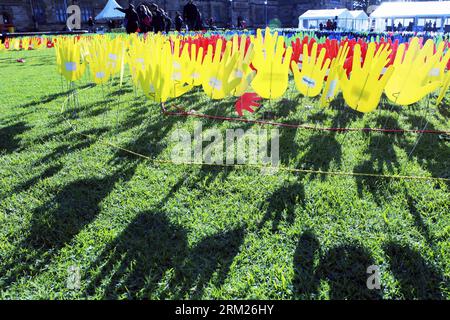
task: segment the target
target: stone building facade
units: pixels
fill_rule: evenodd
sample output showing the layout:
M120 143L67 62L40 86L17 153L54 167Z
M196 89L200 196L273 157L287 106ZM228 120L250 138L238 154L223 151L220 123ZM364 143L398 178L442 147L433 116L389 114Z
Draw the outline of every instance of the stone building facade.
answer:
M236 25L238 17L242 17L250 28L262 27L276 19L280 21L282 27L294 27L298 25L298 16L309 9L326 8L352 8L352 1L342 0L320 0L316 1L298 0L197 0L195 1L201 12L204 20L212 18L218 27L229 27L232 20L232 25ZM103 8L107 1L101 0L0 0L0 27L12 24L17 31L33 31L64 30L66 18L66 8L72 4L76 4L81 7L83 22L86 23L89 16L95 17ZM172 18L177 10L181 13L186 0L152 0L167 11ZM116 0L120 4L126 7L130 2L138 4L142 1Z

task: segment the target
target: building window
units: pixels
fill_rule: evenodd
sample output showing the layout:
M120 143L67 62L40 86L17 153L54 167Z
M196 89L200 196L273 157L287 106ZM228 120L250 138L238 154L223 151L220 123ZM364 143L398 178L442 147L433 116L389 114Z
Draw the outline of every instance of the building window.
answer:
M264 25L266 21L265 22L266 16L266 10L268 10L269 9L264 7L266 6L259 6L255 8L255 22L260 25ZM268 12L267 13L268 15Z
M65 3L65 1L57 1L55 8L56 20L60 23L61 23L65 24L67 20L67 7Z
M223 9L221 5L215 5L214 8L213 13L212 11L211 15L216 22L221 23L226 23L227 17L226 19L226 14L228 14L226 10ZM229 8L228 11L230 10Z
M38 1L34 1L33 6L33 16L37 23L44 23L46 22L45 9L45 5L42 0Z

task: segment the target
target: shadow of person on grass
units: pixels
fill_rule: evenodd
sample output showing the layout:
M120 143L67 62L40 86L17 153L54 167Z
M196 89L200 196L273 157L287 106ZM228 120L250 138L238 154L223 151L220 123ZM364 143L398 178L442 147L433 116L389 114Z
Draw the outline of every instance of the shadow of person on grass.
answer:
M317 271L317 276L321 279L327 281L330 288L329 298L333 300L354 299L381 299L381 292L378 290L370 290L367 286L367 280L369 276L367 273L367 268L376 264L367 249L361 246L352 244L345 244L333 248L321 257Z
M155 158L163 152L167 145L167 141L165 139L169 133L176 125L181 124L187 119L182 117L167 116L160 114L149 116L145 119L145 117L140 115L140 108L136 108L133 112L134 116L127 116L121 126L124 130L128 130L132 127L142 126L142 128L137 136L133 138L121 146L123 149L130 150L148 157ZM122 150L118 150L116 154L118 158L125 156L133 156ZM148 115L148 113L144 113L144 115Z
M385 245L384 250L388 257L391 271L399 282L400 287L400 291L404 299L416 299L425 300L429 299L436 300L445 299L441 289L450 287L450 281L442 276L435 267L426 261L419 252L399 243L392 242Z
M35 209L32 214L28 235L13 251L13 255L9 257L6 263L0 270L0 289L5 289L21 277L37 275L48 265L61 248L70 243L82 229L94 220L100 212L100 204L112 190L116 182L120 179L127 181L131 178L134 172L134 166L100 179L92 178L73 181L63 187L54 190L54 196L52 200Z
M212 235L203 239L190 250L183 264L178 270L176 279L182 283L181 295L177 298L201 299L205 289L209 282L213 282L216 287L223 285L228 275L231 266L235 258L239 253L244 239L245 231L243 227L234 229Z
M374 174L379 175L390 174L394 174L399 167L399 163L395 148L395 145L400 145L403 140L401 136L383 133L368 133L370 135L370 141L365 152L370 155L370 159L356 166L353 171L356 174ZM357 185L359 198L363 198L365 189L373 195L375 201L380 204L385 195L386 190L388 187L389 179L379 179L368 176L360 176L358 175L355 177ZM376 120L377 125L386 126L390 128L398 128L399 126L397 120L389 116L379 116Z
M5 154L3 153L9 154L19 150L21 146L20 144L21 140L20 140L19 136L24 133L30 129L29 125L22 121L20 121L5 127L0 127L0 155Z
M316 275L315 265L320 256L320 244L314 233L305 230L299 239L294 255L293 260L294 278L293 283L295 295L306 299L314 297L317 293L320 285L320 280Z
M63 165L60 163L62 158L76 152L79 152L89 147L95 143L94 139L89 139L83 136L73 133L69 130L64 130L53 136L53 139L63 138L62 144L52 149L44 156L31 164L33 167L33 171L38 171L42 167L46 167L45 169L26 181L13 186L9 192L7 191L0 190L0 195L5 196L13 194L18 194L34 187L38 183L44 180L52 177L58 174L63 169ZM107 129L102 129L82 131L83 134L90 135L94 133L100 134Z
M431 173L432 177L450 178L450 142L440 138L439 135L433 134L416 135L418 137L411 142L403 143L402 145L410 157L415 160L426 170ZM417 126L418 122L424 125L420 129L424 128L427 123L426 130L438 130L435 126L427 121L424 117L418 116L409 116L408 120L413 126Z
M381 292L374 290L369 290L366 283L368 278L367 269L369 266L374 265L374 261L369 252L364 248L358 245L350 244L345 244L332 248L323 254L319 242L313 233L307 231L302 234L299 240L293 259L293 267L295 271L294 283L295 295L306 299L317 298L321 281L327 282L329 287L329 298L334 300L351 299L377 299L381 298Z
M93 295L101 287L103 298L109 299L126 298L130 299L149 298L155 291L166 273L170 270L178 268L183 262L188 250L186 230L172 223L160 212L142 212L136 216L121 234L104 249L90 269L95 270L99 268L98 274L91 280L86 290L87 295Z
M120 235L104 249L89 269L97 273L89 283L86 289L87 296L101 292L103 298L110 299L124 298L129 299L171 298L200 298L209 282L213 280L216 285L221 285L226 278L234 258L238 254L245 232L240 228L206 237L190 249L187 242L188 234L186 229L171 222L162 211L153 210L139 213ZM161 282L166 282L165 286L161 287Z
M307 150L300 161L305 169L315 170L316 171L329 171L332 162L339 168L341 164L342 154L342 148L340 143L336 139L336 133L332 132L319 132L310 136L305 144L301 148L301 150ZM321 180L325 179L326 175L320 175ZM311 178L315 176L314 174Z
M0 197L5 197L8 195L14 194L18 194L20 193L28 190L35 186L36 184L54 176L60 171L62 170L63 166L59 164L57 165L52 165L48 167L38 174L27 180L18 184L19 185L15 185L11 192L5 192L2 190L0 190Z
M297 180L293 182L286 182L273 192L271 196L266 201L269 205L263 218L259 224L259 229L263 228L268 221L272 221L272 232L276 232L278 229L283 217L290 226L295 222L295 209L297 205L304 206L305 194L304 187L301 181Z

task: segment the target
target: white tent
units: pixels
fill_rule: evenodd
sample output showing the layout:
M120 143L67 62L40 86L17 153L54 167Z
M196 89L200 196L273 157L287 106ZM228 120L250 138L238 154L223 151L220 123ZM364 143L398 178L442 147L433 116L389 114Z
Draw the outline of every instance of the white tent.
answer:
M398 26L400 24L404 27L411 25L414 31L419 31L423 30L425 23L429 22L436 23L436 28L439 30L444 30L445 26L450 25L450 1L428 1L424 2L384 2L370 15L375 31L384 31L394 26Z
M369 18L367 14L362 10L354 10L349 12L352 15L353 19L353 24L352 29L358 31L367 31L369 26Z
M353 18L349 10L345 9L330 9L328 10L309 10L307 11L299 17L299 29L317 29L321 23L325 26L328 20L334 21L337 16L337 23L338 29L343 30L347 30L352 28Z
M108 0L107 4L106 5L102 11L95 17L95 20L99 22L113 20L120 20L124 19L125 15L124 13L114 9L117 8L123 8L114 0Z

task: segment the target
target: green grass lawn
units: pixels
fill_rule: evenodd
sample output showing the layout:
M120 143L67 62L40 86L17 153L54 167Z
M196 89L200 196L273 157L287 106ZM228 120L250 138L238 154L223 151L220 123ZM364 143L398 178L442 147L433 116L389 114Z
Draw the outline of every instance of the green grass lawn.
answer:
M448 183L440 181L392 179L279 172L273 175L265 175L255 168L242 169L187 165L157 164L109 146L108 142L155 159L168 159L170 155L170 133L179 128L191 129L200 121L204 128L250 128L254 125L161 115L159 105L150 102L132 88L129 81L120 89L116 80L112 86L91 86L86 78L78 83L78 102L60 111L69 90L56 72L53 49L35 52L0 53L1 80L0 85L0 299L57 299L147 298L156 299L189 298L212 299L406 299L413 298L450 299L450 204ZM416 146L418 134L341 133L285 128L280 128L280 160L284 167L332 171L450 178L450 143L436 135L423 135ZM252 118L275 118L281 122L340 127L375 127L450 130L448 100L439 110L434 105L434 96L408 108L391 106L383 100L381 111L363 115L346 108L341 97L328 109L319 109L317 100L304 98L290 90L283 100L266 103ZM212 103L195 90L171 103L211 114L233 115L233 99ZM368 290L366 268L377 264L381 270L381 290ZM79 289L67 285L71 267L79 268L81 280ZM66 120L84 135L76 134ZM25 58L25 64L16 63L17 58Z

